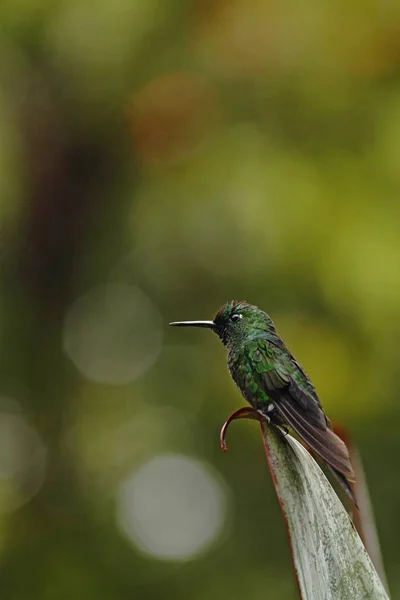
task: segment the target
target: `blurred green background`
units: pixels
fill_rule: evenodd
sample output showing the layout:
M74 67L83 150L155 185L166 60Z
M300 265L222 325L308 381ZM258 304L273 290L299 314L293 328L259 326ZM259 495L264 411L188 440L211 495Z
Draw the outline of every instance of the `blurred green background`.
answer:
M167 329L169 320L212 318L221 304L232 297L255 303L270 313L284 339L311 376L332 419L348 426L359 446L368 479L393 599L400 596L400 551L397 539L400 523L399 439L400 229L400 4L373 0L299 3L274 0L159 1L153 0L2 0L0 7L0 332L0 595L3 600L215 599L297 599L286 535L255 422L236 423L229 431L227 456L219 450L218 433L227 415L244 403L227 374L224 349L210 332Z

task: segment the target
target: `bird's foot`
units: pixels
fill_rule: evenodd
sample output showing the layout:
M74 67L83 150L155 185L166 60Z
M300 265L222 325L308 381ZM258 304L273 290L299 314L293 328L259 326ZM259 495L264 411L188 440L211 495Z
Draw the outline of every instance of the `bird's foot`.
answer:
M271 417L267 414L261 410L259 408L256 412L260 415L261 418L266 420L268 422L266 423L271 423Z

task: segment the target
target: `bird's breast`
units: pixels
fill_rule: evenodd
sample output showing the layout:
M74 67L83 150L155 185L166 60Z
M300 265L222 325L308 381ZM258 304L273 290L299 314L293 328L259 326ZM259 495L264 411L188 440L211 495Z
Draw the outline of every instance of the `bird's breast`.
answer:
M253 370L253 366L250 362L246 353L241 353L237 351L228 352L228 368L232 378L246 400L257 410L268 404L270 400L266 391L259 384L258 379Z
M238 387L241 388L240 383L240 373L241 369L240 362L238 357L234 351L230 350L228 353L228 358L227 363L229 372L232 378Z
M239 352L232 351L228 353L228 368L231 376L240 391L247 401L251 402L252 396L250 383L252 378L251 375L251 369L245 356L241 356Z

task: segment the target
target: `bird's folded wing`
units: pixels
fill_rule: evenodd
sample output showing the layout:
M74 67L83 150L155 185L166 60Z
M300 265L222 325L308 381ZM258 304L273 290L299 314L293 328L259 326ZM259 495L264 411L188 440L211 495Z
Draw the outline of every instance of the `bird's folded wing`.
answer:
M334 469L346 476L350 480L354 480L354 474L347 449L344 443L330 428L319 401L306 387L300 384L298 380L302 373L291 373L281 358L279 351L271 351L267 344L263 346L258 343L257 348L253 349L251 359L259 378L259 383L268 395L282 419L302 438L304 442Z
M313 393L307 389L306 385L300 385L296 379L296 373L292 373L285 364L282 359L282 351L277 348L272 349L270 345L258 341L257 347L249 352L249 358L254 367L259 379L258 383L262 386L268 395L272 400L277 400L286 395L290 398L295 407L307 415L308 422L318 428L325 430L327 426L327 420L317 397L314 397ZM298 376L303 377L302 371L298 371ZM297 371L297 363L293 363L293 367Z

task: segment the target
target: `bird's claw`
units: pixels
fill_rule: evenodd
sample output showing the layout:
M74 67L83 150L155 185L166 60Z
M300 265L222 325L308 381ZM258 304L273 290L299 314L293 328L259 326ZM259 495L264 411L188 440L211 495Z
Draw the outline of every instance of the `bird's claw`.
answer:
M268 422L266 423L271 423L271 419L269 415L264 412L263 412L260 409L256 410L256 411L259 416L258 418L261 422L261 420L265 420Z

